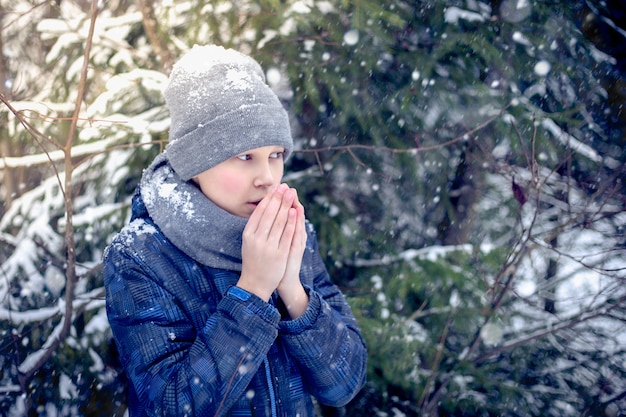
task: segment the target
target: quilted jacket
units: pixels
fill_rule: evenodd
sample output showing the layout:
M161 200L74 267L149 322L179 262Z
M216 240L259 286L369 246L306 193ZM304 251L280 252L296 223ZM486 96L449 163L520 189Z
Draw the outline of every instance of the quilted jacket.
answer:
M318 252L316 237L310 225L300 277L311 301L304 315L294 320L283 318L280 300L274 295L269 303L235 286L239 276L237 272L212 268L195 261L172 244L152 221L138 193L133 198L133 213L131 221L116 237L107 249L103 260L108 317L124 368L130 381L129 412L131 417L148 416L314 416L313 395L320 403L341 407L356 395L365 382L366 348L352 313L341 292L331 281Z

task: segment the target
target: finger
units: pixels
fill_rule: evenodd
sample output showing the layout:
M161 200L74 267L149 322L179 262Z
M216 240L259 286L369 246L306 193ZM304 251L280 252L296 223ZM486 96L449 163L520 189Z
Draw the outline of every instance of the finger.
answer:
M290 251L296 232L297 226L297 210L291 207L287 208L287 220L282 231L280 240L279 245L279 250L283 250L286 252Z
M263 236L268 237L272 234L281 233L285 223L287 215L286 211L289 207L285 201L286 194L288 187L281 185L269 197L267 205L259 221L258 232ZM291 202L288 203L290 206Z
M291 232L285 233L285 229L290 222L295 223L297 215L297 211L292 208L293 202L295 195L292 190L286 190L282 197L281 204L271 227L270 234L270 239L272 239L277 246L280 246L285 236L293 234Z
M277 187L273 187L275 188L270 189L263 199L259 203L249 218L247 223L246 228L253 233L257 233L260 222L271 199Z
M300 201L297 195L297 190L293 188L292 189L294 193L295 199L293 206L296 210L297 214L298 227L300 231L304 232L306 235L305 222L305 212L304 207Z
M306 225L304 212L304 208L300 205L300 206L296 208L297 224L296 222L297 227L294 238L294 245L300 244L302 250L306 245L307 236L306 231Z
M269 191L256 208L250 218L253 222L254 232L266 237L270 232L271 228L281 203L282 196L288 187L282 184Z
M293 188L290 187L289 189L293 191L295 196L293 206L295 208L299 207L303 207L303 206L299 200L297 189Z

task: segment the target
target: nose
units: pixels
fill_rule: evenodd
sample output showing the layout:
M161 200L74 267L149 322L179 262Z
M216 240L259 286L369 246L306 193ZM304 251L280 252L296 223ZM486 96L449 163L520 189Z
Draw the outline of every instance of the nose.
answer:
M259 162L256 168L255 173L254 179L253 183L255 187L268 187L274 184L274 176L269 161L262 161L264 162Z

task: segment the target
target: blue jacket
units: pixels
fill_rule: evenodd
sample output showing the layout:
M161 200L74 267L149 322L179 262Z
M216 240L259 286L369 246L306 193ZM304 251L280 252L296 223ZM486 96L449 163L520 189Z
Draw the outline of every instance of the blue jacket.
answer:
M130 381L129 406L130 417L147 416L313 416L312 395L321 403L333 406L343 406L356 395L365 382L366 364L366 349L355 320L343 295L331 280L318 252L317 243L312 227L307 229L308 239L301 270L301 280L311 300L304 315L294 320L281 319L281 301L274 296L269 303L235 286L239 276L237 272L212 268L198 263L174 246L153 223L137 192L133 201L133 215L130 223L116 237L107 249L103 260L108 317L124 368Z

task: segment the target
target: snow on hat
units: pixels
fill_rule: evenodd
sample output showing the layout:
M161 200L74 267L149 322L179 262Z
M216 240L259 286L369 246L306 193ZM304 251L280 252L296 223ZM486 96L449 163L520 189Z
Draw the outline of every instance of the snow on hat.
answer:
M251 149L267 146L279 146L285 148L285 159L291 153L293 146L288 116L277 96L265 82L265 76L259 64L252 58L234 50L212 45L208 46L195 46L173 66L164 95L170 111L171 123L166 154L174 170L185 181L226 160Z

